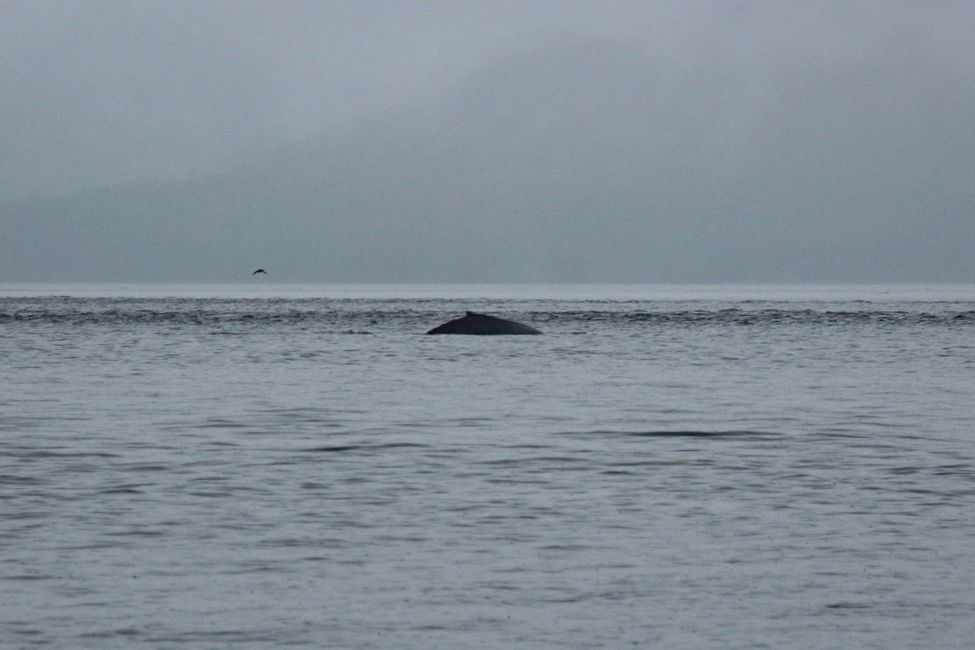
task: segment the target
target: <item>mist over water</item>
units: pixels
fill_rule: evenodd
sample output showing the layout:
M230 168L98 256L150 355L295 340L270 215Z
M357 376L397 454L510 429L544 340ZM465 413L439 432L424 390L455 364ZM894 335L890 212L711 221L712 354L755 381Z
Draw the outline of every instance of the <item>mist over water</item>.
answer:
M962 0L837 3L619 1L612 3L428 2L423 9L391 3L220 1L123 4L77 0L48 3L6 2L0 27L0 84L11 90L0 112L0 280L31 282L233 282L262 265L283 282L973 282L975 142L975 53L971 36L975 6Z
M974 287L289 287L5 287L0 288L0 496L3 518L0 528L0 637L5 647L359 647L396 648L523 647L966 647L973 636L975 496L971 424L975 419L975 291ZM422 332L468 309L504 316L541 328L541 337L429 337Z

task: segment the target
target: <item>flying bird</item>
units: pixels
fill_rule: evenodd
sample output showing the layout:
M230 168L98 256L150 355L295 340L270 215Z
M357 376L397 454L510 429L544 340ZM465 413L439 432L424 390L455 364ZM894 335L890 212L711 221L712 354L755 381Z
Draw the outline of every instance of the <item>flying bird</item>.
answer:
M262 268L259 268L252 273L252 275L261 274L265 274L266 276L267 272Z

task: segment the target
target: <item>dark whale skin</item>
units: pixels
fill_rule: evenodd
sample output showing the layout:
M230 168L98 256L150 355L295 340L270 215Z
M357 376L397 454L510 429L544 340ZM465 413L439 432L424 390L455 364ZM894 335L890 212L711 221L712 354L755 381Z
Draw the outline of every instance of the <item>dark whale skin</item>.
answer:
M468 311L464 317L447 322L430 330L426 334L494 335L539 335L540 331L532 327L512 321L492 316Z

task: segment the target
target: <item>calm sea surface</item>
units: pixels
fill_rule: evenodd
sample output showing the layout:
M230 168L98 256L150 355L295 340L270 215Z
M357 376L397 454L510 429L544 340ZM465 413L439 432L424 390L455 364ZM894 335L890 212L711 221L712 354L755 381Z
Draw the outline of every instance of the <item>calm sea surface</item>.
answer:
M253 286L0 286L0 648L106 648L970 648L975 638L975 287L357 286ZM535 337L424 336L424 331L469 309L523 321L545 332Z

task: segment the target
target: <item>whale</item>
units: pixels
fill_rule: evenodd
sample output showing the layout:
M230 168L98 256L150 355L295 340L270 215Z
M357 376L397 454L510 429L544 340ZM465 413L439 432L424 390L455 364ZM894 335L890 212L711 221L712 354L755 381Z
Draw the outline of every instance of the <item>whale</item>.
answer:
M540 331L527 325L493 316L467 311L465 316L442 324L428 331L427 334L499 335L539 335Z

